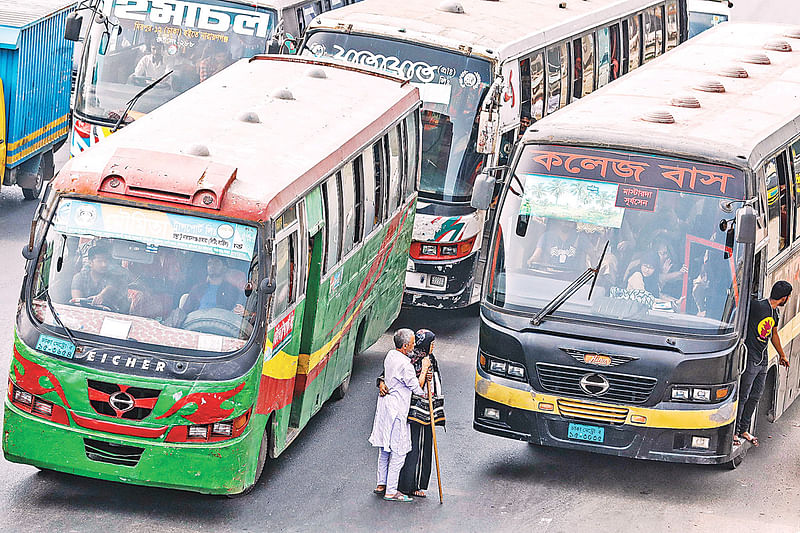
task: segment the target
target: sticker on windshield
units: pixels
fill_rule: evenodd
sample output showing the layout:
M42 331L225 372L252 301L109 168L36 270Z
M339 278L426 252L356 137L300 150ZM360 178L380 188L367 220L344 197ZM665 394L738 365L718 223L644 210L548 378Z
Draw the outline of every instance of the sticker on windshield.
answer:
M624 185L620 185L618 189L615 205L618 207L635 209L645 211L655 211L657 193L658 189L654 188Z
M461 87L468 88L473 88L479 86L481 82L481 78L478 72L463 71L459 77L459 83Z
M253 256L257 232L256 228L235 223L108 204L69 199L60 203L54 221L55 228L62 233L74 234L78 233L143 242L151 246L162 245L249 261Z
M617 197L618 184L566 178L551 177L534 174L527 174L525 182L525 190L519 210L519 215L537 216L582 222L599 226L619 228L622 224L625 209L615 205Z

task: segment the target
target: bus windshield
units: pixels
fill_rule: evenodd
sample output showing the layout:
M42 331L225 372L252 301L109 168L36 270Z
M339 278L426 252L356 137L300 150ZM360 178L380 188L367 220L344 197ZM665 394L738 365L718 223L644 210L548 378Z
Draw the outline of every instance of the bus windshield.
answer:
M277 16L275 12L219 0L174 1L106 0L102 14L95 18L86 40L81 74L77 84L75 108L82 117L103 122L116 122L124 111L128 102L145 87L168 72L173 72L135 102L129 117L133 119L158 107L237 60L264 52L275 28Z
M490 304L527 313L536 313L590 267L596 267L607 242L608 246L590 299L590 282L570 297L553 315L659 330L706 334L731 332L739 296L742 263L740 259L741 245L734 244L732 230L720 230L720 221L735 218L720 207L721 199L744 199L744 179L741 170L674 159L621 152L570 147L528 145L523 150L501 209L491 263L487 299Z
M63 325L73 333L99 337L116 344L142 343L149 349L168 349L174 354L176 349L208 355L237 351L246 344L254 328L257 291L251 289L257 281L256 228L235 223L66 198L60 202L40 253L29 299L34 316L41 322L56 327Z
M469 202L474 181L480 170L482 158L475 150L479 106L492 80L491 64L487 61L459 53L433 48L418 44L369 36L318 31L309 34L303 53L319 57L327 57L379 69L413 82L419 89L423 104L422 119L423 123L421 176L419 186L419 197L454 202Z

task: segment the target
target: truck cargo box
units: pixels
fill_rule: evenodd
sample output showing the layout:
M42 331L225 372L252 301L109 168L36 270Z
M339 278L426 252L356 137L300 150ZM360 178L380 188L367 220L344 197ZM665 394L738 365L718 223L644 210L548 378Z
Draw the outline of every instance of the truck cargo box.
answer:
M54 145L66 139L69 127L70 83L73 43L64 39L65 19L76 3L63 0L1 0L0 5L0 78L3 82L6 114L6 146L7 150L6 167L13 169L35 156L51 150Z

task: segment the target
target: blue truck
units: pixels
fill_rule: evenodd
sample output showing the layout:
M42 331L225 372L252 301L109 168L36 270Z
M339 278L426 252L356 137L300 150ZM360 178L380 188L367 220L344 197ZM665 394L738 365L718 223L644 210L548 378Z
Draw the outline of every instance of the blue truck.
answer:
M4 186L16 184L21 187L25 199L37 199L44 182L52 178L54 171L53 154L67 139L70 121L70 84L73 43L64 39L65 20L76 4L63 0L3 0L0 4L0 182Z

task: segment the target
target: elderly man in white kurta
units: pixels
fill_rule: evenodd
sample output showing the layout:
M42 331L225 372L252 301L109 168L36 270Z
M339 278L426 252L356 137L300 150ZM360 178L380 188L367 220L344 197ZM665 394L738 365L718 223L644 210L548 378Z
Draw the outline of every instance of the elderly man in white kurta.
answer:
M384 499L388 500L410 502L411 498L397 491L398 480L406 455L411 449L410 428L407 420L412 392L424 396L423 388L431 361L427 358L423 360L422 369L418 378L408 355L414 349L414 331L405 328L397 331L394 336L395 349L388 352L384 361L384 379L390 393L379 397L372 431L369 441L372 445L380 448L378 463L377 484L376 493L385 492Z

